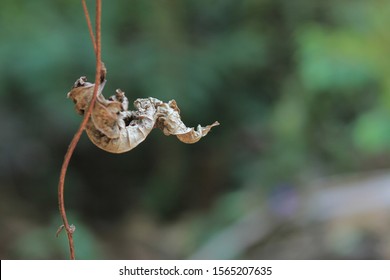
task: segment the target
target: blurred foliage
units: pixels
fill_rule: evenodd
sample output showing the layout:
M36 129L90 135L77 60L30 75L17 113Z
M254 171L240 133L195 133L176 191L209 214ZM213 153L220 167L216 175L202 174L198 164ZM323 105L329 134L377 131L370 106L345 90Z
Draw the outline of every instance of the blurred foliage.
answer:
M130 99L151 96L164 100L175 99L180 106L185 123L194 126L218 121L222 124L196 145L183 145L174 138L155 132L135 150L123 155L107 154L94 146L83 136L71 161L66 181L66 207L73 214L70 222L76 224L76 249L79 258L186 258L213 237L255 208L272 204L275 198L291 201L291 207L276 212L293 211L296 193L302 191L302 183L315 178L352 172L356 173L390 167L390 64L387 59L390 47L390 1L249 0L103 1L102 36L103 59L109 71L104 95L110 96L116 88L122 88ZM53 235L61 223L57 208L56 188L61 164L67 147L81 120L65 96L76 79L85 74L93 81L95 67L94 56L80 1L41 1L1 0L0 5L0 156L0 257L5 258L67 258L65 234L57 241ZM237 252L233 257L262 258L268 247L262 238L257 245L265 250ZM355 257L353 254L319 252L309 255L315 258ZM296 227L280 229L282 238ZM87 1L93 16L93 1ZM329 236L330 248L337 247ZM296 257L282 253L278 257Z

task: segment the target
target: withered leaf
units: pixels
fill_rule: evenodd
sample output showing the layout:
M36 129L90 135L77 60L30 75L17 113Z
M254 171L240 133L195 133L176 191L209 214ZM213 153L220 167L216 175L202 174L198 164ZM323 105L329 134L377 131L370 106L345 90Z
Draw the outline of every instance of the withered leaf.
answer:
M136 99L134 103L135 110L131 111L128 110L128 100L123 91L118 89L114 95L107 99L102 95L102 91L106 82L103 78L102 84L99 86L97 99L90 118L86 126L87 135L94 144L105 151L113 153L123 153L132 149L145 140L154 127L162 130L165 135L176 135L179 140L185 143L196 143L210 131L212 127L219 125L218 121L205 127L198 125L197 129L187 127L182 121L180 115L180 111L174 99L166 103L152 97ZM76 111L82 115L87 110L93 96L94 84L87 82L86 77L80 77L75 83L73 87L67 96L74 101Z

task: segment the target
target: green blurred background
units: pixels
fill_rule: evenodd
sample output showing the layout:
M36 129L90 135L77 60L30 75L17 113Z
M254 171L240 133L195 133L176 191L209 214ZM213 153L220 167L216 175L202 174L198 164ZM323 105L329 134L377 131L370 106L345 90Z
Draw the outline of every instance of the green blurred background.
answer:
M75 240L76 258L84 259L390 259L390 52L390 1L340 0L213 0L122 0L103 2L102 27L102 57L108 69L108 80L104 93L107 98L119 87L126 92L129 99L152 96L165 101L175 99L181 108L183 121L189 126L206 125L218 120L221 124L197 144L187 145L156 130L144 142L131 152L119 155L109 154L97 148L83 135L70 164L65 185L65 200L70 222L76 225ZM57 206L57 183L64 154L81 121L66 95L76 79L85 75L94 80L95 60L80 1L59 0L49 1L0 0L0 259L67 259L68 255L66 235L55 238L55 233L61 222ZM93 18L95 1L87 1Z

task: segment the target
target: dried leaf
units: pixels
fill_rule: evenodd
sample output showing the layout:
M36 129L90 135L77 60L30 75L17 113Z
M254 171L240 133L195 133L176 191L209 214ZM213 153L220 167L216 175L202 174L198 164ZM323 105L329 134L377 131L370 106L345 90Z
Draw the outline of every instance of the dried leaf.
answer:
M114 153L121 153L126 152L134 148L146 138L153 128L158 128L162 130L165 135L176 135L179 140L185 143L195 143L208 134L212 127L219 125L218 121L205 127L198 125L197 129L187 127L181 120L180 115L180 111L174 99L166 103L152 97L135 100L134 105L136 110L130 111L128 109L129 102L124 93L118 89L115 95L111 96L108 100L101 94L106 81L104 79L99 87L97 99L90 118L86 126L86 132L92 142L100 148L106 151ZM86 77L80 77L75 83L72 89L67 96L74 101L76 110L79 114L83 115L90 103L93 95L94 84L87 82Z

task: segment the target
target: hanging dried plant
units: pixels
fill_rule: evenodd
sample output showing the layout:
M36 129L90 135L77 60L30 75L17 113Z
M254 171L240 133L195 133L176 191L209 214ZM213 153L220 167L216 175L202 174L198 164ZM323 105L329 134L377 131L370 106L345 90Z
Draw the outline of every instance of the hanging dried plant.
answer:
M101 94L105 84L106 69L101 60L101 20L102 0L96 0L96 39L93 32L88 10L85 0L81 0L89 31L96 57L96 68L95 83L88 83L85 77L80 77L75 83L68 95L74 102L76 111L84 117L79 128L70 143L61 168L58 187L58 199L59 209L63 223L56 232L57 237L63 229L65 230L68 238L70 259L75 260L75 250L73 236L75 229L74 225L69 224L65 210L64 191L66 173L70 160L84 129L92 142L103 150L114 153L121 153L131 150L144 140L153 128L160 128L165 135L176 135L181 142L188 143L194 143L207 134L213 126L219 125L218 121L206 127L198 126L196 130L185 126L180 117L180 111L174 99L166 103L155 98L137 99L134 104L136 110L128 111L128 100L121 90L117 90L116 94L107 99Z
M195 143L208 134L212 127L219 125L217 121L205 127L199 125L196 129L187 127L182 121L180 115L180 111L174 99L166 103L152 97L135 100L134 105L136 110L130 111L128 109L129 102L124 92L118 89L114 95L106 100L102 94L105 83L105 69L104 69L100 84L96 101L92 110L91 117L87 123L86 128L87 135L94 144L105 151L113 153L124 153L134 148L143 141L144 141L153 128L158 128L162 130L165 135L176 135L179 140L185 143ZM79 114L84 115L92 99L95 84L87 82L86 77L80 77L75 83L72 89L67 96L74 101L76 110Z

